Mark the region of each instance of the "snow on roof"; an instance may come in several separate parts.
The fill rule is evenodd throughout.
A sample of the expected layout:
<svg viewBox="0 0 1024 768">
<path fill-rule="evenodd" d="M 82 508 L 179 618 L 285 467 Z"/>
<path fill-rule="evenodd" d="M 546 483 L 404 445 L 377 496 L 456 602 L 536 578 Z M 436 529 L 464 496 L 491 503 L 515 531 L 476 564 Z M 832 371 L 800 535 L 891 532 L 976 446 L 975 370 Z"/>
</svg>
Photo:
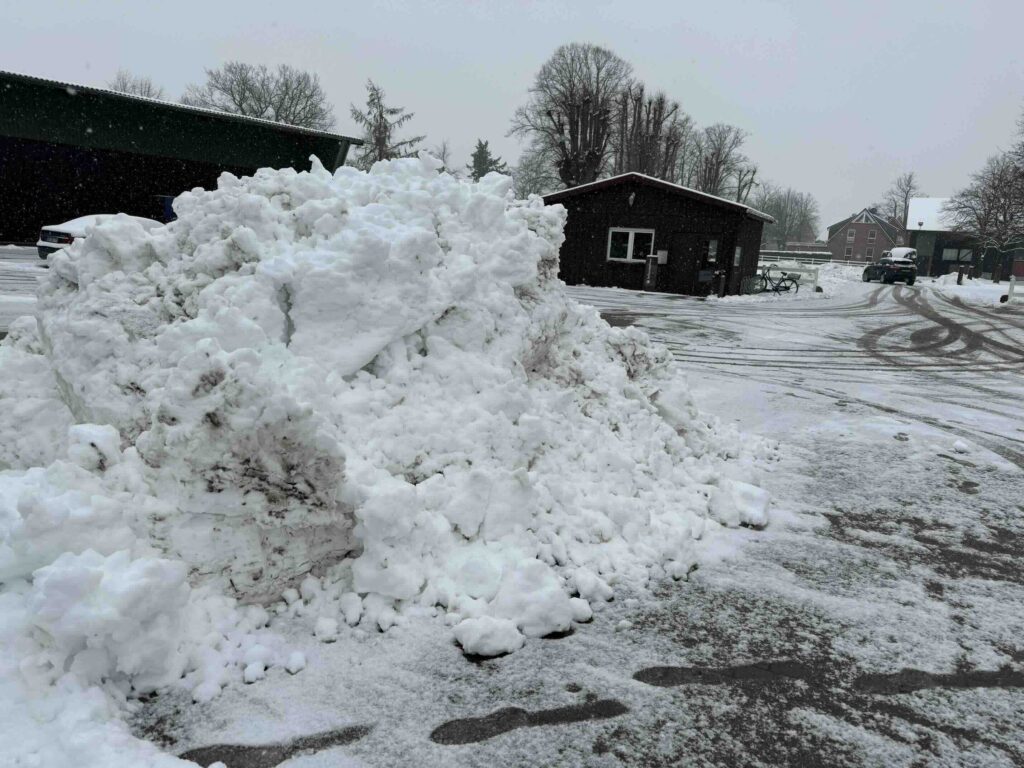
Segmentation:
<svg viewBox="0 0 1024 768">
<path fill-rule="evenodd" d="M 362 139 L 279 122 L 263 118 L 254 117 L 218 110 L 127 93 L 99 87 L 87 86 L 39 77 L 9 70 L 0 70 L 0 75 L 5 75 L 24 80 L 62 87 L 72 96 L 79 91 L 149 103 L 155 105 L 176 110 L 203 114 L 242 122 L 259 124 L 275 129 L 347 141 L 355 147 L 363 144 Z"/>
<path fill-rule="evenodd" d="M 743 209 L 747 214 L 770 223 L 775 223 L 775 219 L 769 215 L 738 202 L 713 195 L 660 179 L 636 172 L 628 172 L 626 173 L 546 194 L 544 198 L 556 198 L 577 193 L 589 187 L 608 184 L 631 177 L 654 185 L 681 191 L 690 195 L 704 198 L 722 204 Z"/>
<path fill-rule="evenodd" d="M 953 227 L 943 212 L 943 206 L 948 202 L 949 198 L 936 198 L 912 198 L 909 203 L 907 222 L 907 231 L 914 231 L 921 230 L 928 231 L 951 231 Z"/>
</svg>

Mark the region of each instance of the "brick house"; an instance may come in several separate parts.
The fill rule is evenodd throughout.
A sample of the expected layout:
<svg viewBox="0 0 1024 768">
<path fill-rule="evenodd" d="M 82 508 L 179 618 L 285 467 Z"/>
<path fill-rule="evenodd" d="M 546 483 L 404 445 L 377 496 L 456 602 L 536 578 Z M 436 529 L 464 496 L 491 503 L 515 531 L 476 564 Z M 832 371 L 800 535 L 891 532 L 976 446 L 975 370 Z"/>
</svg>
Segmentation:
<svg viewBox="0 0 1024 768">
<path fill-rule="evenodd" d="M 904 245 L 906 241 L 905 232 L 901 227 L 886 219 L 874 209 L 866 208 L 861 211 L 828 227 L 827 249 L 831 252 L 833 260 L 859 261 L 870 262 L 877 260 L 883 252 Z"/>
</svg>

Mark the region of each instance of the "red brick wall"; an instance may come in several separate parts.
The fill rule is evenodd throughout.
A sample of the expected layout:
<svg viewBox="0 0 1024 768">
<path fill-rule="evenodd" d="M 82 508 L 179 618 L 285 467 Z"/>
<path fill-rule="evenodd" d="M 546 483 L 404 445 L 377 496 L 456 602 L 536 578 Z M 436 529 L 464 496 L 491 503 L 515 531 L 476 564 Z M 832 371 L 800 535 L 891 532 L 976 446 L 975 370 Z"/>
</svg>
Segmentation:
<svg viewBox="0 0 1024 768">
<path fill-rule="evenodd" d="M 850 223 L 837 233 L 828 243 L 828 249 L 832 254 L 832 259 L 841 260 L 876 261 L 883 252 L 899 245 L 891 242 L 881 227 L 876 224 Z M 855 236 L 853 240 L 848 240 L 847 231 L 851 229 L 855 230 Z M 874 241 L 868 238 L 872 230 L 876 232 Z M 846 248 L 852 248 L 852 255 L 846 255 Z M 869 257 L 868 248 L 874 249 Z"/>
</svg>

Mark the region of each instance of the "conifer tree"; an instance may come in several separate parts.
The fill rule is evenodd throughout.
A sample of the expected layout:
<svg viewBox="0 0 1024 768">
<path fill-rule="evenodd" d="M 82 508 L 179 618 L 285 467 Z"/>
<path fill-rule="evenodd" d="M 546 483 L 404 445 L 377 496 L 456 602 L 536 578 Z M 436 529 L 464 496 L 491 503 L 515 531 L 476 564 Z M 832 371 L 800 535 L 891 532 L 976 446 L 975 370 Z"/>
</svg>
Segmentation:
<svg viewBox="0 0 1024 768">
<path fill-rule="evenodd" d="M 353 121 L 363 129 L 364 146 L 354 164 L 366 171 L 377 161 L 408 157 L 415 155 L 418 150 L 417 146 L 425 137 L 420 135 L 398 141 L 395 132 L 415 116 L 399 107 L 388 107 L 384 101 L 385 95 L 383 89 L 372 81 L 367 80 L 367 101 L 365 111 L 350 104 L 350 111 Z"/>
<path fill-rule="evenodd" d="M 507 165 L 501 158 L 491 154 L 487 141 L 478 139 L 475 149 L 471 157 L 471 163 L 466 166 L 473 180 L 478 181 L 489 172 L 508 174 L 509 170 Z"/>
</svg>

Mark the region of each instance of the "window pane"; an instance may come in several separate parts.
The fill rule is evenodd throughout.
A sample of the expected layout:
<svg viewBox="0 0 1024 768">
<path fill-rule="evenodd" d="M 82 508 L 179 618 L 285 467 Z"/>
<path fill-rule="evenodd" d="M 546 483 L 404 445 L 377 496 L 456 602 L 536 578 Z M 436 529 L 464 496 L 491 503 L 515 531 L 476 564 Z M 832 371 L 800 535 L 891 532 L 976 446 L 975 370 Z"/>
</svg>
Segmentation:
<svg viewBox="0 0 1024 768">
<path fill-rule="evenodd" d="M 710 263 L 715 263 L 717 260 L 717 250 L 718 244 L 717 240 L 710 240 L 708 243 L 708 248 L 707 261 Z"/>
<path fill-rule="evenodd" d="M 942 261 L 957 261 L 959 253 L 958 249 L 945 248 L 942 252 Z"/>
<path fill-rule="evenodd" d="M 876 237 L 876 230 L 870 230 L 868 234 L 868 239 L 873 241 Z"/>
<path fill-rule="evenodd" d="M 856 235 L 856 231 L 853 229 L 848 229 L 847 234 L 847 239 L 850 240 L 854 240 Z"/>
<path fill-rule="evenodd" d="M 742 248 L 737 246 L 735 249 L 733 265 L 735 267 L 739 267 L 741 263 L 742 257 Z"/>
<path fill-rule="evenodd" d="M 612 231 L 610 234 L 610 243 L 609 258 L 616 259 L 624 259 L 628 258 L 628 250 L 629 232 L 623 231 Z"/>
<path fill-rule="evenodd" d="M 633 259 L 643 259 L 648 255 L 653 254 L 653 233 L 645 232 L 634 232 L 632 256 Z"/>
</svg>

